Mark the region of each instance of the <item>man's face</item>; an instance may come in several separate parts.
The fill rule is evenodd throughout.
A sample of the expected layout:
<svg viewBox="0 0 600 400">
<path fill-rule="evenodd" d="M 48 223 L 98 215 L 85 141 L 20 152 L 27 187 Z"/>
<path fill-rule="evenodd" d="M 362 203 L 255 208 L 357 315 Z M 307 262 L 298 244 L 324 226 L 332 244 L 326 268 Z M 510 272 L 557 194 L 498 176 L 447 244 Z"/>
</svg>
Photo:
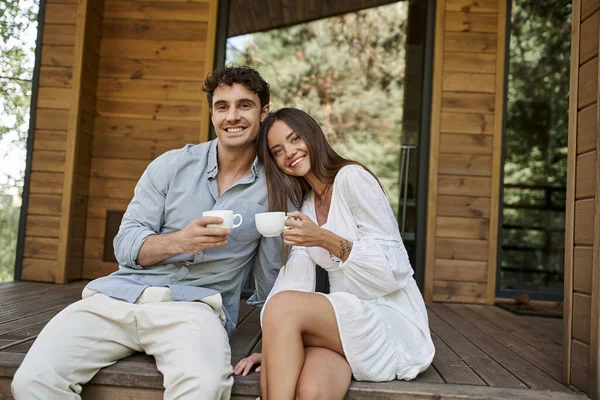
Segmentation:
<svg viewBox="0 0 600 400">
<path fill-rule="evenodd" d="M 213 94 L 212 113 L 211 118 L 220 144 L 232 148 L 243 148 L 253 145 L 259 130 L 260 124 L 266 117 L 269 111 L 269 106 L 265 105 L 261 110 L 260 100 L 257 94 L 249 90 L 244 86 L 235 82 L 232 86 L 222 85 L 215 89 Z"/>
</svg>

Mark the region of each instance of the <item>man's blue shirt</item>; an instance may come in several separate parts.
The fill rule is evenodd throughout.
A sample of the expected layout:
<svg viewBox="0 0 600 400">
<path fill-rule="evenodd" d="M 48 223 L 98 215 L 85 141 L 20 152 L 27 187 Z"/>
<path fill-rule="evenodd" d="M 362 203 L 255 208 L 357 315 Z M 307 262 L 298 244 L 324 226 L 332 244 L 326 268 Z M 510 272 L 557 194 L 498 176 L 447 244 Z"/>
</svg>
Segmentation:
<svg viewBox="0 0 600 400">
<path fill-rule="evenodd" d="M 134 196 L 123 218 L 119 231 L 114 240 L 115 255 L 120 265 L 118 271 L 108 276 L 91 281 L 87 287 L 114 298 L 134 303 L 147 286 L 170 288 L 176 301 L 194 301 L 220 292 L 223 299 L 223 309 L 227 319 L 225 328 L 230 335 L 236 328 L 241 290 L 253 266 L 256 289 L 248 303 L 259 308 L 263 305 L 276 278 L 281 264 L 282 238 L 262 238 L 255 228 L 254 214 L 268 211 L 266 180 L 263 168 L 256 158 L 252 166 L 252 173 L 239 181 L 220 196 L 216 179 L 218 171 L 217 156 L 217 139 L 200 145 L 188 145 L 181 149 L 170 151 L 160 156 L 149 165 L 136 186 Z M 194 220 L 201 217 L 204 211 L 227 209 L 243 215 L 242 226 L 232 229 L 227 246 L 207 249 L 197 254 L 179 254 L 149 267 L 143 267 L 136 264 L 140 248 L 148 236 L 158 233 L 163 234 L 181 230 Z"/>
</svg>

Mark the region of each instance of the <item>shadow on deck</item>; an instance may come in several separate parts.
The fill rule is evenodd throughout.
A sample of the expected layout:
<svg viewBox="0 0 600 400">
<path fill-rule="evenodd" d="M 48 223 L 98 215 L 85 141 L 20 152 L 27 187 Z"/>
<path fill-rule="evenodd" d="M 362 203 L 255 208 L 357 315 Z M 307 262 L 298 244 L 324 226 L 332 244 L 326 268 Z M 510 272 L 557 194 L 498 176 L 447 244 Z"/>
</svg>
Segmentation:
<svg viewBox="0 0 600 400">
<path fill-rule="evenodd" d="M 562 382 L 562 319 L 517 316 L 496 307 L 490 306 L 435 303 L 428 305 L 430 323 L 437 354 L 431 367 L 412 382 L 395 381 L 383 383 L 353 382 L 345 399 L 587 399 L 585 395 Z M 0 283 L 0 399 L 10 399 L 10 381 L 31 345 L 43 327 L 52 317 L 69 304 L 79 299 L 84 283 L 78 282 L 63 286 L 28 282 Z M 84 387 L 83 399 L 163 399 L 162 375 L 157 371 L 153 358 L 143 354 L 136 354 L 100 371 L 92 381 Z M 232 363 L 261 348 L 259 313 L 242 303 L 238 326 L 231 340 Z M 232 399 L 255 399 L 259 393 L 258 374 L 254 373 L 246 377 L 236 377 Z"/>
</svg>

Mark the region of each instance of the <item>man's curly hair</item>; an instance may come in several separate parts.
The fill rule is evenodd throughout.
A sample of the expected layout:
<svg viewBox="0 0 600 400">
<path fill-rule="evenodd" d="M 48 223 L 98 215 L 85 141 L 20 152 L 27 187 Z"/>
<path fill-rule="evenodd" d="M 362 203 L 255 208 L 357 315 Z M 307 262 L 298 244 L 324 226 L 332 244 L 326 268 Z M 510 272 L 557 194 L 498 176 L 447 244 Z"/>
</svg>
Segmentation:
<svg viewBox="0 0 600 400">
<path fill-rule="evenodd" d="M 228 65 L 210 75 L 208 75 L 204 82 L 203 89 L 207 94 L 208 103 L 211 110 L 214 90 L 221 85 L 231 86 L 235 83 L 241 84 L 249 90 L 257 94 L 260 100 L 261 109 L 270 102 L 270 92 L 269 85 L 260 75 L 256 70 L 248 66 Z"/>
</svg>

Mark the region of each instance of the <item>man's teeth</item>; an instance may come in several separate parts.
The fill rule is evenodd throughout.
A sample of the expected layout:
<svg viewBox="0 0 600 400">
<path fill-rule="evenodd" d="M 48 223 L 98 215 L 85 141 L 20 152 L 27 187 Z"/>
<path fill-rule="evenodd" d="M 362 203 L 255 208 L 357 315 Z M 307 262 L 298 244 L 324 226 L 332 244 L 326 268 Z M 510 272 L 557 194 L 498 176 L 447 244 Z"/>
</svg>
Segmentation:
<svg viewBox="0 0 600 400">
<path fill-rule="evenodd" d="M 227 132 L 234 133 L 240 132 L 245 129 L 243 128 L 229 128 L 228 127 Z"/>
</svg>

